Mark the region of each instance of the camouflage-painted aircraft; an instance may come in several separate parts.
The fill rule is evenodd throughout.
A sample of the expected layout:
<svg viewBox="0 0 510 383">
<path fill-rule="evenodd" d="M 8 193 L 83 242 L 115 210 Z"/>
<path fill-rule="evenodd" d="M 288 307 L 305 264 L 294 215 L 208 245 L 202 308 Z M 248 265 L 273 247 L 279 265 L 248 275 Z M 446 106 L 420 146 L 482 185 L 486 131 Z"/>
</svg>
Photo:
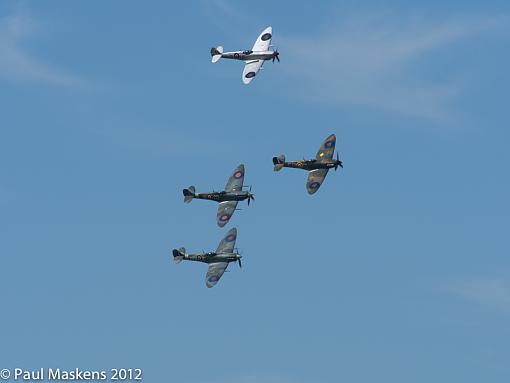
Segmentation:
<svg viewBox="0 0 510 383">
<path fill-rule="evenodd" d="M 225 226 L 232 216 L 237 206 L 238 202 L 248 199 L 248 206 L 251 200 L 254 200 L 254 196 L 251 192 L 251 188 L 247 191 L 243 190 L 243 185 L 245 170 L 244 164 L 240 164 L 234 171 L 227 183 L 224 191 L 204 193 L 196 193 L 194 185 L 188 188 L 183 190 L 184 200 L 185 203 L 190 203 L 192 199 L 204 199 L 219 202 L 217 217 L 217 224 L 221 227 Z"/>
<path fill-rule="evenodd" d="M 222 240 L 218 246 L 217 250 L 214 252 L 191 254 L 186 253 L 185 248 L 175 249 L 172 251 L 175 263 L 179 263 L 183 260 L 202 262 L 209 264 L 209 267 L 206 276 L 206 286 L 209 288 L 213 287 L 219 280 L 227 268 L 229 263 L 238 261 L 239 267 L 241 267 L 241 260 L 242 256 L 236 251 L 234 250 L 237 233 L 237 228 L 232 228 Z"/>
<path fill-rule="evenodd" d="M 333 134 L 328 137 L 325 140 L 318 151 L 315 159 L 294 161 L 286 162 L 284 154 L 273 158 L 274 171 L 279 171 L 284 167 L 303 169 L 309 171 L 306 187 L 309 194 L 315 194 L 323 182 L 327 174 L 329 169 L 333 168 L 337 170 L 338 166 L 343 167 L 342 161 L 339 160 L 338 153 L 337 154 L 336 161 L 333 157 L 336 141 L 336 136 Z"/>
<path fill-rule="evenodd" d="M 279 63 L 279 52 L 276 50 L 269 50 L 272 36 L 272 27 L 269 26 L 260 34 L 251 50 L 224 52 L 222 45 L 211 49 L 212 63 L 216 63 L 220 58 L 240 60 L 245 61 L 245 65 L 242 76 L 243 83 L 248 84 L 251 82 L 263 65 L 266 60 L 272 60 L 274 64 L 275 58 Z"/>
</svg>

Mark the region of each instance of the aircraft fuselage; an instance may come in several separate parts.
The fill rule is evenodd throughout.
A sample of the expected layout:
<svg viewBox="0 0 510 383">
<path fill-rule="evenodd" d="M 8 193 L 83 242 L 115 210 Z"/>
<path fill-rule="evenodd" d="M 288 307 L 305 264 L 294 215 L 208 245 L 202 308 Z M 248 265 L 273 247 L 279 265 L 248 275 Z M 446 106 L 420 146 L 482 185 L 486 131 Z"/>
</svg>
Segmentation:
<svg viewBox="0 0 510 383">
<path fill-rule="evenodd" d="M 194 198 L 201 199 L 212 200 L 217 202 L 232 201 L 242 201 L 248 199 L 250 194 L 248 191 L 235 191 L 229 192 L 224 191 L 220 192 L 200 193 L 195 194 Z"/>
<path fill-rule="evenodd" d="M 227 59 L 232 59 L 244 61 L 261 60 L 269 60 L 275 58 L 275 51 L 233 51 L 231 52 L 225 52 L 221 54 L 221 57 Z"/>
<path fill-rule="evenodd" d="M 336 160 L 324 162 L 320 162 L 315 160 L 301 160 L 297 161 L 283 162 L 283 167 L 295 168 L 302 169 L 308 171 L 319 169 L 329 169 L 334 168 L 338 166 L 341 166 L 341 162 Z"/>
<path fill-rule="evenodd" d="M 235 262 L 242 258 L 241 254 L 235 253 L 222 253 L 208 252 L 210 253 L 185 254 L 183 260 L 195 261 L 210 264 L 208 263 L 225 262 Z"/>
</svg>

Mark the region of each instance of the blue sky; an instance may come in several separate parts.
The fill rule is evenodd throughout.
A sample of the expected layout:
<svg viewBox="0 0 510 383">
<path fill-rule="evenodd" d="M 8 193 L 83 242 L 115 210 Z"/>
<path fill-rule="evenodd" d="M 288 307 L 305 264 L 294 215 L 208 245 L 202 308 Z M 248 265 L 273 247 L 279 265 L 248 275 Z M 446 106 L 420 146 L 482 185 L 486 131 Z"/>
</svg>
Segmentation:
<svg viewBox="0 0 510 383">
<path fill-rule="evenodd" d="M 510 377 L 510 270 L 508 234 L 510 212 L 508 87 L 509 77 L 510 8 L 507 1 L 386 2 L 298 4 L 290 1 L 250 3 L 218 0 L 193 2 L 139 1 L 3 1 L 0 5 L 0 258 L 2 298 L 0 368 L 78 367 L 84 369 L 143 368 L 145 382 L 240 383 L 419 382 L 507 382 Z M 213 290 L 204 287 L 205 264 L 172 264 L 169 250 L 184 245 L 189 251 L 214 250 L 226 231 L 215 226 L 216 205 L 202 200 L 183 205 L 181 189 L 194 183 L 200 192 L 223 187 L 230 172 L 240 163 L 246 164 L 246 183 L 252 185 L 257 201 L 236 214 L 227 228 L 238 227 L 238 246 L 243 252 L 243 269 L 233 266 Z M 316 196 L 305 193 L 306 173 L 290 169 L 273 173 L 271 156 L 284 152 L 289 159 L 314 156 L 321 141 L 335 132 L 344 169 L 330 174 Z M 249 49 L 260 31 L 272 24 L 282 63 L 266 64 L 262 73 L 248 88 L 241 83 L 242 63 L 226 61 L 210 64 L 209 48 L 221 44 L 227 49 Z"/>
</svg>

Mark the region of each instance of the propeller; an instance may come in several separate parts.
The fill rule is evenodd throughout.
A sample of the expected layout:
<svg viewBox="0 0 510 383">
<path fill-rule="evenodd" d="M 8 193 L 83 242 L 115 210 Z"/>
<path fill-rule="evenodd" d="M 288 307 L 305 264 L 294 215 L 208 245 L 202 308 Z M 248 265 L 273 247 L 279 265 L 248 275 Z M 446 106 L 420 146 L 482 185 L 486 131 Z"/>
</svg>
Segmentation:
<svg viewBox="0 0 510 383">
<path fill-rule="evenodd" d="M 339 160 L 339 155 L 337 151 L 336 162 L 335 166 L 334 168 L 336 172 L 337 169 L 339 165 L 342 169 L 343 167 L 342 161 Z"/>
<path fill-rule="evenodd" d="M 276 48 L 273 52 L 272 62 L 274 63 L 275 59 L 279 62 L 280 62 L 279 55 L 279 53 L 277 49 Z"/>
<path fill-rule="evenodd" d="M 241 258 L 238 258 L 238 263 L 240 268 L 242 268 Z"/>
<path fill-rule="evenodd" d="M 248 206 L 250 205 L 250 201 L 253 200 L 255 200 L 254 196 L 251 192 L 251 185 L 250 185 L 248 193 Z"/>
</svg>

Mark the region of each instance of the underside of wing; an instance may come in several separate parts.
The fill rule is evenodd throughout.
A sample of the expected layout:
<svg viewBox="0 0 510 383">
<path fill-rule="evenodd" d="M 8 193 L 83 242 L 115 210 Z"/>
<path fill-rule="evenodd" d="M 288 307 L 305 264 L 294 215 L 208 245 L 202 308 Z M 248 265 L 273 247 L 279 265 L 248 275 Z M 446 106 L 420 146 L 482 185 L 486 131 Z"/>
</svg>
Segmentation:
<svg viewBox="0 0 510 383">
<path fill-rule="evenodd" d="M 217 222 L 218 226 L 222 227 L 226 225 L 229 221 L 233 214 L 237 206 L 238 201 L 227 201 L 219 203 L 217 215 Z"/>
<path fill-rule="evenodd" d="M 244 84 L 249 84 L 253 79 L 256 75 L 262 66 L 264 61 L 265 60 L 254 60 L 246 63 L 243 71 L 242 78 Z"/>
<path fill-rule="evenodd" d="M 316 156 L 317 161 L 328 161 L 332 159 L 333 157 L 334 152 L 336 143 L 336 138 L 335 134 L 332 134 L 326 138 L 322 144 Z"/>
<path fill-rule="evenodd" d="M 230 177 L 229 178 L 225 187 L 225 191 L 229 192 L 236 191 L 241 191 L 243 186 L 245 170 L 244 164 L 240 164 L 234 171 Z"/>
<path fill-rule="evenodd" d="M 314 194 L 319 189 L 325 178 L 328 172 L 328 169 L 317 169 L 309 172 L 307 183 L 306 187 L 309 194 Z"/>
<path fill-rule="evenodd" d="M 229 263 L 225 262 L 216 262 L 218 263 L 213 263 L 209 264 L 209 267 L 206 276 L 206 287 L 211 288 L 216 285 L 216 284 L 224 273 Z"/>
<path fill-rule="evenodd" d="M 257 39 L 252 49 L 254 52 L 261 51 L 267 51 L 269 47 L 271 41 L 272 35 L 272 27 L 270 26 L 265 29 L 262 32 Z"/>
<path fill-rule="evenodd" d="M 236 239 L 237 235 L 237 230 L 236 228 L 232 228 L 222 240 L 218 246 L 217 250 L 216 251 L 217 254 L 226 253 L 232 253 L 235 246 Z"/>
</svg>

